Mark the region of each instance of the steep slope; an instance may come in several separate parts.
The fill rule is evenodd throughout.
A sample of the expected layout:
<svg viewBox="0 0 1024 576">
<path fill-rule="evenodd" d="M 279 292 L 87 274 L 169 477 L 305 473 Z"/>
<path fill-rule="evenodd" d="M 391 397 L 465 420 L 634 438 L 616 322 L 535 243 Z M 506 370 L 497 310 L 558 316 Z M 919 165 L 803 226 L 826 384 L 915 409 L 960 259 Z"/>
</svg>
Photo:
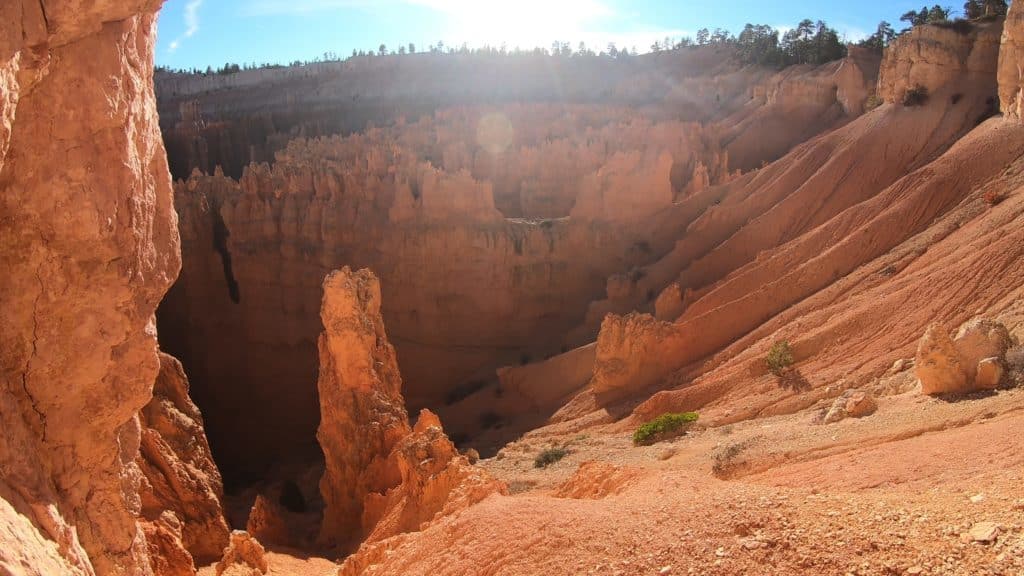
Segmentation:
<svg viewBox="0 0 1024 576">
<path fill-rule="evenodd" d="M 910 367 L 920 339 L 934 321 L 953 329 L 979 316 L 1003 323 L 1017 343 L 1024 333 L 1024 127 L 1012 110 L 973 127 L 994 92 L 995 59 L 965 58 L 1000 32 L 981 25 L 971 47 L 943 32 L 925 29 L 905 35 L 886 57 L 912 77 L 880 91 L 891 101 L 839 131 L 814 140 L 756 174 L 714 189 L 725 205 L 765 175 L 780 179 L 820 148 L 828 155 L 838 133 L 852 149 L 889 148 L 883 159 L 901 158 L 903 168 L 873 189 L 842 188 L 850 197 L 831 213 L 803 196 L 812 209 L 786 219 L 774 214 L 782 236 L 768 235 L 755 253 L 745 254 L 728 229 L 703 252 L 716 267 L 678 266 L 664 277 L 692 289 L 667 322 L 636 314 L 605 319 L 597 343 L 533 365 L 502 370 L 502 378 L 530 399 L 565 405 L 545 426 L 524 435 L 481 464 L 524 494 L 490 500 L 422 531 L 381 542 L 389 551 L 358 574 L 421 573 L 460 574 L 486 564 L 496 573 L 751 574 L 770 566 L 778 574 L 1014 574 L 1024 569 L 1019 486 L 1024 449 L 1012 439 L 1021 433 L 1024 366 L 1018 357 L 996 390 L 970 395 L 925 398 Z M 681 438 L 649 447 L 632 447 L 628 435 L 639 424 L 666 411 L 700 410 L 700 422 Z M 831 424 L 821 417 L 849 390 L 873 398 L 877 411 Z M 784 379 L 770 374 L 764 361 L 770 345 L 788 340 L 797 363 Z M 918 83 L 927 83 L 931 102 L 914 110 L 893 102 Z M 546 469 L 533 469 L 532 458 L 549 446 L 565 449 L 567 457 Z M 583 389 L 566 403 L 567 388 L 548 391 L 561 376 Z M 805 178 L 779 185 L 781 199 L 801 189 Z M 830 172 L 825 163 L 808 163 L 811 176 Z M 942 53 L 959 55 L 943 67 L 933 57 Z M 592 357 L 595 368 L 590 382 L 580 377 Z M 482 392 L 465 399 L 464 408 L 480 405 Z M 443 562 L 428 550 L 446 549 Z M 670 388 L 647 398 L 651 387 Z M 856 176 L 872 168 L 856 164 Z M 981 76 L 958 83 L 963 74 Z"/>
</svg>

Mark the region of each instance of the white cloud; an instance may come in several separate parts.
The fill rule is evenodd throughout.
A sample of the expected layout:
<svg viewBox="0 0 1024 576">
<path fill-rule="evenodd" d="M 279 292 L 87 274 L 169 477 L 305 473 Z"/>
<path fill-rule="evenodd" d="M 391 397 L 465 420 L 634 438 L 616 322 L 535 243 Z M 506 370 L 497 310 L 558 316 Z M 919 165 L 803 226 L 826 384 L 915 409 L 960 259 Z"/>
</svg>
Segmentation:
<svg viewBox="0 0 1024 576">
<path fill-rule="evenodd" d="M 185 29 L 182 34 L 169 43 L 168 48 L 168 52 L 174 52 L 179 48 L 183 40 L 192 37 L 198 32 L 200 27 L 199 14 L 199 10 L 204 0 L 190 0 L 186 5 L 184 9 L 184 15 Z"/>
</svg>

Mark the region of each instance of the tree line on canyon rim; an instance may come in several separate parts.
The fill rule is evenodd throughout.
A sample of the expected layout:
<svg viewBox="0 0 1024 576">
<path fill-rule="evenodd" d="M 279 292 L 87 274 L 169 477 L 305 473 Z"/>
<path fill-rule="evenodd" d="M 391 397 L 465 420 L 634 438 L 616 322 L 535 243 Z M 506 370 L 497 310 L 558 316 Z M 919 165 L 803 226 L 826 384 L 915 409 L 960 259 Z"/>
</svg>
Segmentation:
<svg viewBox="0 0 1024 576">
<path fill-rule="evenodd" d="M 722 28 L 697 30 L 696 37 L 684 36 L 677 40 L 669 37 L 655 42 L 649 47 L 652 53 L 670 52 L 696 47 L 713 46 L 732 48 L 739 63 L 782 68 L 798 64 L 823 64 L 846 56 L 847 46 L 838 31 L 819 20 L 805 19 L 784 33 L 769 25 L 748 23 L 737 36 Z M 428 47 L 427 54 L 506 56 L 540 56 L 625 59 L 639 54 L 637 48 L 619 47 L 610 42 L 604 50 L 595 51 L 581 41 L 575 51 L 569 42 L 553 42 L 550 49 L 539 47 L 531 49 L 486 46 L 471 49 L 466 43 L 457 49 L 440 41 Z M 906 12 L 899 19 L 911 27 L 929 24 L 962 26 L 970 21 L 1006 15 L 1008 0 L 967 0 L 963 6 L 963 18 L 951 19 L 954 9 L 936 5 Z M 274 63 L 248 64 L 227 63 L 218 68 L 207 67 L 205 71 L 195 68 L 188 70 L 157 66 L 159 72 L 202 75 L 228 75 L 247 70 L 283 68 L 283 64 Z M 874 33 L 855 45 L 881 52 L 898 34 L 889 22 L 882 20 Z M 420 54 L 414 42 L 391 51 L 384 43 L 375 50 L 353 50 L 349 59 Z M 317 63 L 345 61 L 337 53 L 328 51 L 310 61 L 294 60 L 288 66 L 302 66 Z"/>
</svg>

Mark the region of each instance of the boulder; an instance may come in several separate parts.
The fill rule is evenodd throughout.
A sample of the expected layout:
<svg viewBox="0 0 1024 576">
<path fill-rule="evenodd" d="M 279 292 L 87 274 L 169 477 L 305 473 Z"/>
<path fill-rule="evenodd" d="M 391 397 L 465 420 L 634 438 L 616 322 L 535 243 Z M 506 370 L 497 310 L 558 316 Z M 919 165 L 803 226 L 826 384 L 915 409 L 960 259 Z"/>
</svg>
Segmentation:
<svg viewBox="0 0 1024 576">
<path fill-rule="evenodd" d="M 1005 369 L 1005 357 L 1012 344 L 1012 338 L 1004 325 L 988 319 L 978 318 L 965 323 L 958 331 L 955 339 L 950 339 L 945 329 L 937 324 L 930 325 L 918 347 L 915 371 L 921 383 L 922 393 L 929 394 L 961 393 L 996 388 L 1002 380 Z"/>
<path fill-rule="evenodd" d="M 926 331 L 924 336 L 919 343 L 915 363 L 915 372 L 921 383 L 922 393 L 928 395 L 961 392 L 966 391 L 968 382 L 967 375 L 956 349 L 945 328 L 937 324 L 932 324 Z"/>
<path fill-rule="evenodd" d="M 824 423 L 832 423 L 837 422 L 848 417 L 858 418 L 873 414 L 877 409 L 877 402 L 871 394 L 865 391 L 859 390 L 849 390 L 838 396 L 824 417 Z"/>
<path fill-rule="evenodd" d="M 969 380 L 974 378 L 979 364 L 982 360 L 993 357 L 1000 358 L 1004 357 L 1008 349 L 1013 345 L 1008 331 L 1005 326 L 997 322 L 983 318 L 978 318 L 965 323 L 959 330 L 954 340 L 954 344 L 963 366 Z"/>
<path fill-rule="evenodd" d="M 995 389 L 1001 382 L 1005 371 L 1002 360 L 997 357 L 985 358 L 976 365 L 975 386 L 981 389 Z"/>
<path fill-rule="evenodd" d="M 216 576 L 261 576 L 268 573 L 269 568 L 265 555 L 265 550 L 261 543 L 245 531 L 236 530 L 231 532 L 229 544 L 225 549 L 221 560 L 216 564 L 215 571 Z"/>
</svg>

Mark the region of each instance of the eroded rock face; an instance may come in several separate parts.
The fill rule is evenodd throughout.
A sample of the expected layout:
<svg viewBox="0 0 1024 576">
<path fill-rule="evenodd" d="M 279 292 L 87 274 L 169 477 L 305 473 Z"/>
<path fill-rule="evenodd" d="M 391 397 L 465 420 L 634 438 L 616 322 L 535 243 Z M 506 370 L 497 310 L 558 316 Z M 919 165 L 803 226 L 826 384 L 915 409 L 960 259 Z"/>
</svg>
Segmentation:
<svg viewBox="0 0 1024 576">
<path fill-rule="evenodd" d="M 932 25 L 916 26 L 900 36 L 886 49 L 881 66 L 877 94 L 886 102 L 901 103 L 907 91 L 918 86 L 925 88 L 931 96 L 948 87 L 960 91 L 996 91 L 994 81 L 1000 49 L 1000 37 L 1002 33 L 1002 20 L 992 22 L 974 24 L 968 33 L 962 34 L 953 29 Z"/>
<path fill-rule="evenodd" d="M 154 576 L 194 576 L 196 568 L 192 555 L 186 550 L 183 544 L 183 526 L 177 515 L 169 510 L 161 513 L 154 520 L 142 522 L 142 529 L 145 536 L 149 551 L 151 567 Z"/>
<path fill-rule="evenodd" d="M 368 494 L 363 514 L 363 528 L 368 533 L 365 542 L 372 543 L 400 534 L 419 530 L 436 517 L 445 516 L 466 508 L 496 493 L 507 493 L 504 484 L 492 478 L 481 469 L 470 465 L 466 457 L 461 455 L 444 433 L 439 418 L 428 410 L 422 410 L 411 433 L 401 440 L 390 456 L 400 472 L 401 483 L 384 494 Z"/>
<path fill-rule="evenodd" d="M 468 463 L 444 434 L 437 416 L 425 410 L 411 429 L 401 396 L 401 380 L 392 346 L 388 343 L 380 313 L 381 300 L 379 282 L 370 271 L 342 269 L 325 278 L 322 313 L 324 332 L 320 339 L 321 371 L 318 383 L 321 403 L 321 421 L 318 435 L 326 460 L 326 469 L 320 485 L 326 506 L 320 540 L 352 549 L 360 542 L 372 543 L 405 532 L 417 530 L 435 517 L 461 509 L 504 489 L 504 485 Z"/>
<path fill-rule="evenodd" d="M 992 320 L 984 318 L 979 318 L 970 321 L 962 326 L 958 331 L 954 341 L 957 352 L 961 359 L 968 379 L 974 379 L 978 370 L 979 363 L 988 358 L 1002 359 L 1013 344 L 1006 326 Z"/>
<path fill-rule="evenodd" d="M 381 299 L 379 282 L 369 270 L 351 271 L 348 267 L 327 276 L 324 282 L 321 314 L 324 330 L 319 342 L 320 356 L 320 376 L 318 381 L 321 415 L 317 436 L 325 456 L 326 468 L 321 483 L 321 491 L 326 505 L 320 539 L 328 543 L 349 546 L 363 535 L 360 521 L 368 494 L 385 492 L 400 482 L 400 472 L 389 456 L 400 440 L 409 434 L 410 430 L 401 393 L 401 380 L 393 348 L 387 340 L 380 311 Z"/>
<path fill-rule="evenodd" d="M 915 361 L 915 372 L 922 385 L 922 393 L 929 395 L 963 391 L 967 385 L 967 373 L 954 345 L 945 328 L 938 324 L 931 324 L 919 344 Z"/>
<path fill-rule="evenodd" d="M 620 400 L 632 393 L 639 392 L 655 383 L 667 370 L 659 359 L 658 350 L 675 337 L 675 328 L 672 324 L 658 320 L 647 314 L 632 314 L 623 317 L 610 314 L 603 320 L 597 342 L 593 375 L 590 385 L 595 395 L 604 402 Z"/>
<path fill-rule="evenodd" d="M 182 545 L 200 565 L 217 560 L 228 543 L 229 530 L 221 508 L 223 489 L 220 474 L 213 460 L 203 427 L 202 415 L 188 396 L 188 384 L 180 363 L 168 354 L 160 353 L 160 371 L 155 382 L 152 399 L 139 414 L 142 424 L 141 449 L 137 462 L 144 475 L 140 491 L 143 519 L 155 522 L 168 512 L 178 516 Z"/>
<path fill-rule="evenodd" d="M 1024 74 L 1021 69 L 1024 64 L 1024 8 L 1012 3 L 1006 16 L 1002 35 L 998 66 L 998 77 L 1000 108 L 1005 117 L 1020 120 L 1022 103 L 1021 93 L 1024 88 Z"/>
<path fill-rule="evenodd" d="M 137 413 L 147 403 L 158 368 L 153 312 L 180 267 L 177 230 L 166 159 L 158 127 L 152 80 L 156 0 L 67 2 L 11 1 L 0 5 L 0 222 L 0 266 L 5 272 L 0 291 L 0 389 L 0 495 L 6 509 L 32 521 L 4 523 L 24 546 L 0 546 L 0 565 L 25 566 L 46 573 L 148 574 L 148 550 L 136 519 L 140 508 L 137 487 L 142 475 L 135 463 L 141 431 Z"/>
<path fill-rule="evenodd" d="M 284 516 L 285 512 L 282 507 L 262 494 L 258 494 L 250 511 L 246 527 L 246 531 L 261 542 L 270 545 L 290 545 L 291 539 Z"/>
</svg>

